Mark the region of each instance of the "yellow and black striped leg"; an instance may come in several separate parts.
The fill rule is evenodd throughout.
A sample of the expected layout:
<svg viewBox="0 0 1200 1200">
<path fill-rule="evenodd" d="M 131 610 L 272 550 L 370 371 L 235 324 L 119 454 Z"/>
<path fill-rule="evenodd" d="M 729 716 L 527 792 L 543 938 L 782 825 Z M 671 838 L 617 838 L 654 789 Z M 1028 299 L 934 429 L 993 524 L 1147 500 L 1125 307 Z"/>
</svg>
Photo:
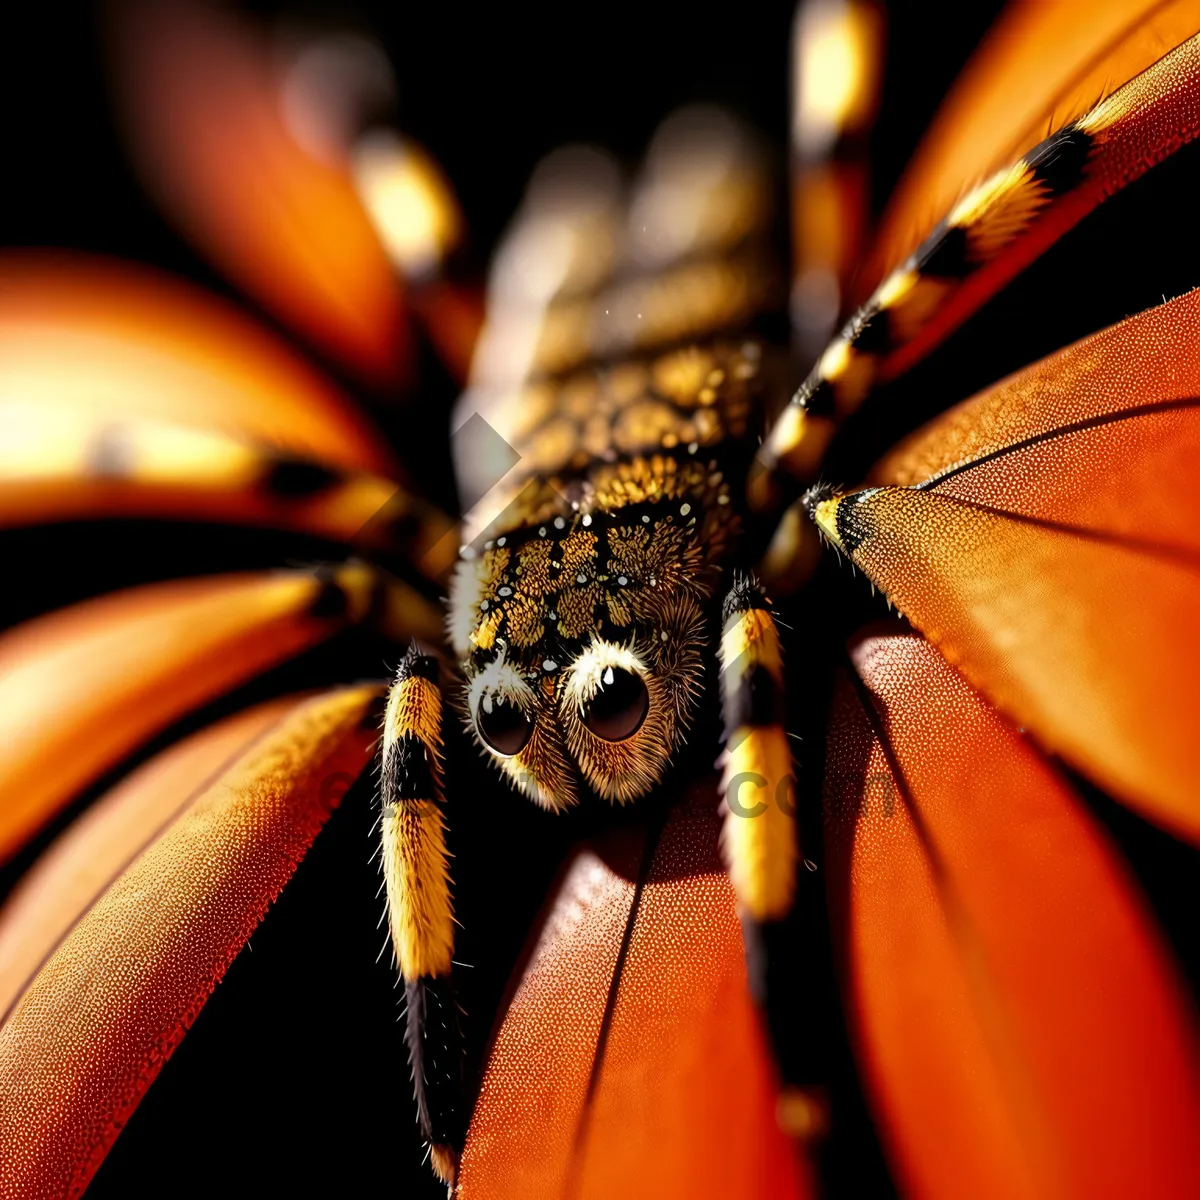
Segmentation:
<svg viewBox="0 0 1200 1200">
<path fill-rule="evenodd" d="M 400 665 L 386 707 L 381 779 L 382 822 L 382 856 L 393 945 L 407 994 L 406 1033 L 420 1128 L 430 1145 L 431 1164 L 438 1177 L 453 1188 L 465 1131 L 461 1033 L 452 977 L 453 917 L 441 782 L 442 706 L 437 659 L 421 655 L 414 642 Z"/>
<path fill-rule="evenodd" d="M 724 602 L 721 659 L 722 701 L 726 743 L 722 789 L 725 802 L 723 844 L 729 872 L 743 917 L 758 923 L 782 919 L 790 911 L 795 889 L 797 846 L 792 758 L 784 725 L 784 687 L 780 639 L 762 587 L 753 575 L 738 576 Z"/>
<path fill-rule="evenodd" d="M 722 783 L 724 802 L 723 849 L 741 914 L 752 986 L 766 1014 L 768 1028 L 775 1027 L 773 1007 L 791 1004 L 792 997 L 780 997 L 768 983 L 773 974 L 767 960 L 782 941 L 793 955 L 796 951 L 794 933 L 782 923 L 790 916 L 796 892 L 799 853 L 793 761 L 785 725 L 785 694 L 782 655 L 778 630 L 762 586 L 753 575 L 737 577 L 724 602 L 721 659 L 722 700 L 726 747 Z M 820 1135 L 827 1125 L 826 1103 L 818 1090 L 788 1086 L 779 1100 L 780 1120 L 786 1131 L 806 1142 Z"/>
</svg>

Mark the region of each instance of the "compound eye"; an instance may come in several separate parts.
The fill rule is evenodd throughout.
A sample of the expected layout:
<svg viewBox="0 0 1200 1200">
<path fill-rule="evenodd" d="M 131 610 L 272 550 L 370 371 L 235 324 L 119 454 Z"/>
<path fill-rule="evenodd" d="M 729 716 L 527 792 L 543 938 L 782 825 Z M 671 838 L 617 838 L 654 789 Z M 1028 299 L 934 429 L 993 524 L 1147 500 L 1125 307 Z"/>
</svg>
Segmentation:
<svg viewBox="0 0 1200 1200">
<path fill-rule="evenodd" d="M 480 702 L 476 716 L 476 726 L 484 742 L 496 753 L 503 756 L 512 756 L 518 754 L 528 742 L 532 732 L 533 724 L 529 717 L 518 707 L 502 698 L 485 695 Z"/>
<path fill-rule="evenodd" d="M 611 742 L 622 741 L 632 736 L 641 727 L 649 708 L 649 695 L 645 684 L 640 675 L 622 668 L 609 666 L 602 674 L 600 688 L 588 703 L 583 716 L 584 725 L 599 738 Z"/>
</svg>

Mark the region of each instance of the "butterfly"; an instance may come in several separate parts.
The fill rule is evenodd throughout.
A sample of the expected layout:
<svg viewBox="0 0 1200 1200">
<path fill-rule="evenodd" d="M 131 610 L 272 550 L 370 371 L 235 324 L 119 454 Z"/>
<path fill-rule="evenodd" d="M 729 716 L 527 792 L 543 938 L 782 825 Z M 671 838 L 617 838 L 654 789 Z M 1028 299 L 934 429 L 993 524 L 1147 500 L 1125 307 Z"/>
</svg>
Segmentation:
<svg viewBox="0 0 1200 1200">
<path fill-rule="evenodd" d="M 822 1064 L 780 1093 L 791 1016 L 803 1055 L 829 1034 L 806 1018 L 805 971 L 822 963 L 792 916 L 755 932 L 751 898 L 764 858 L 788 871 L 788 898 L 829 910 L 841 1016 L 890 1174 L 903 1191 L 948 1195 L 1194 1191 L 1198 1109 L 1192 1003 L 1117 847 L 1093 812 L 1101 790 L 1183 841 L 1196 841 L 1196 765 L 1188 717 L 1198 596 L 1191 488 L 1197 301 L 1188 293 L 1066 347 L 913 429 L 850 486 L 831 475 L 878 412 L 976 311 L 1113 196 L 1182 155 L 1195 130 L 1200 18 L 1187 4 L 1106 4 L 1084 24 L 1071 4 L 1014 5 L 970 62 L 867 247 L 860 228 L 881 19 L 874 5 L 814 3 L 798 14 L 792 168 L 794 357 L 812 369 L 728 479 L 698 414 L 719 410 L 714 446 L 742 410 L 732 380 L 770 392 L 772 277 L 755 163 L 736 133 L 713 169 L 723 119 L 709 115 L 694 155 L 696 114 L 666 129 L 627 208 L 603 158 L 571 167 L 584 189 L 534 187 L 497 260 L 461 413 L 479 412 L 497 439 L 455 446 L 474 505 L 464 535 L 401 485 L 401 466 L 358 409 L 268 336 L 190 292 L 111 267 L 13 260 L 4 273 L 5 362 L 33 391 L 10 405 L 17 446 L 2 497 L 14 525 L 84 514 L 163 514 L 302 532 L 347 545 L 372 561 L 150 585 L 17 626 L 0 646 L 9 736 L 0 838 L 10 856 L 83 790 L 195 707 L 359 625 L 393 643 L 443 643 L 433 592 L 464 542 L 468 577 L 489 573 L 461 628 L 478 684 L 465 714 L 505 764 L 518 760 L 546 716 L 511 721 L 531 670 L 554 686 L 568 646 L 580 719 L 604 743 L 637 738 L 663 701 L 639 643 L 522 640 L 520 621 L 560 622 L 578 593 L 616 630 L 661 559 L 601 559 L 569 541 L 611 517 L 558 478 L 601 411 L 600 457 L 624 429 L 640 455 L 651 437 L 680 473 L 699 461 L 710 512 L 726 494 L 751 539 L 762 531 L 764 599 L 725 612 L 722 644 L 754 612 L 799 619 L 748 663 L 747 638 L 725 661 L 727 762 L 783 726 L 775 698 L 763 718 L 741 676 L 796 685 L 833 663 L 820 752 L 803 745 L 794 797 L 771 789 L 757 818 L 709 774 L 659 810 L 658 826 L 624 825 L 567 862 L 487 1045 L 453 1159 L 437 1163 L 463 1195 L 810 1194 L 822 1152 L 854 1118 L 845 1088 L 821 1102 Z M 86 810 L 32 869 L 0 919 L 4 1152 L 25 1194 L 82 1187 L 345 791 L 377 755 L 380 687 L 369 685 L 273 698 L 169 746 Z M 402 377 L 405 314 L 460 372 L 479 317 L 447 262 L 459 221 L 432 162 L 393 134 L 329 155 L 346 129 L 314 122 L 307 89 L 356 61 L 349 127 L 376 101 L 369 53 L 343 45 L 278 64 L 199 11 L 130 46 L 131 76 L 153 89 L 142 124 L 165 203 L 243 288 L 371 382 Z M 429 683 L 426 653 L 404 659 L 384 739 L 419 741 L 393 800 L 435 802 L 446 726 L 400 710 Z M 664 753 L 614 767 L 568 728 L 566 748 L 599 798 L 654 794 L 666 772 Z M 687 528 L 694 494 L 628 471 L 607 485 L 650 530 Z M 601 359 L 604 397 L 584 396 L 569 438 L 531 438 L 571 412 L 564 378 Z M 571 776 L 549 750 L 511 777 L 548 808 Z M 575 573 L 545 606 L 520 605 L 543 544 Z M 769 941 L 769 1037 L 748 985 L 745 951 L 758 932 Z M 200 103 L 217 61 L 240 119 L 216 139 Z M 490 692 L 497 636 L 539 658 Z M 715 757 L 715 729 L 682 723 L 662 743 Z M 274 209 L 245 203 L 261 164 L 277 174 Z M 509 572 L 513 504 L 530 558 Z M 629 251 L 628 212 L 659 237 Z M 864 575 L 827 590 L 831 558 Z M 874 621 L 830 620 L 829 597 Z M 801 995 L 777 988 L 779 951 Z M 865 600 L 868 580 L 903 619 Z M 188 77 L 186 46 L 211 74 Z M 626 796 L 623 771 L 649 776 Z"/>
</svg>

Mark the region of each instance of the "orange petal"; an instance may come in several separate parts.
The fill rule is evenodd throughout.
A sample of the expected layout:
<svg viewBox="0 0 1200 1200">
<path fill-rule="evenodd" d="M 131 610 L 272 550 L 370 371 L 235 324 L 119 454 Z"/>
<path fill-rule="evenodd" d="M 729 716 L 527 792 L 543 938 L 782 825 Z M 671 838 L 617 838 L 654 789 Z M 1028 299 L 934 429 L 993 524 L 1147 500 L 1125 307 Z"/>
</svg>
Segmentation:
<svg viewBox="0 0 1200 1200">
<path fill-rule="evenodd" d="M 285 122 L 285 73 L 264 36 L 232 16 L 192 3 L 122 5 L 115 27 L 117 94 L 136 160 L 150 189 L 186 235 L 250 294 L 326 351 L 376 384 L 391 384 L 401 378 L 410 354 L 400 281 L 358 196 L 348 163 L 320 159 L 303 147 Z"/>
<path fill-rule="evenodd" d="M 0 1024 L 41 965 L 85 912 L 145 847 L 234 759 L 299 703 L 295 697 L 272 701 L 229 718 L 190 737 L 153 758 L 94 803 L 51 847 L 22 879 L 0 911 Z"/>
<path fill-rule="evenodd" d="M 462 1199 L 515 1197 L 532 1200 L 569 1194 L 583 1198 L 634 1195 L 699 1198 L 800 1197 L 812 1194 L 808 1170 L 776 1123 L 774 1073 L 748 986 L 733 893 L 720 862 L 715 797 L 710 787 L 692 807 L 674 813 L 654 852 L 643 886 L 637 884 L 640 841 L 576 858 L 492 1047 L 464 1152 L 460 1177 Z"/>
<path fill-rule="evenodd" d="M 43 399 L 36 403 L 0 402 L 0 527 L 70 520 L 146 516 L 222 522 L 296 531 L 356 546 L 387 549 L 437 577 L 450 566 L 458 546 L 454 522 L 431 505 L 418 500 L 386 477 L 342 470 L 322 460 L 286 455 L 228 432 L 139 417 L 126 417 Z"/>
<path fill-rule="evenodd" d="M 862 299 L 927 236 L 938 217 L 948 211 L 964 192 L 1085 112 L 1200 28 L 1200 2 L 1186 0 L 1093 0 L 1083 18 L 1077 0 L 1019 0 L 1006 8 L 946 98 L 895 191 L 881 223 L 876 249 L 860 281 Z"/>
<path fill-rule="evenodd" d="M 147 739 L 196 706 L 330 636 L 369 608 L 372 584 L 364 569 L 348 568 L 330 583 L 304 571 L 235 575 L 146 586 L 81 604 L 19 626 L 0 638 L 0 741 L 6 748 L 0 766 L 0 861 L 6 858 L 80 790 Z M 411 596 L 411 609 L 396 614 L 399 625 L 412 618 L 421 626 L 420 636 L 438 636 L 437 614 Z"/>
<path fill-rule="evenodd" d="M 151 271 L 76 254 L 9 251 L 0 257 L 0 413 L 4 421 L 17 421 L 21 413 L 45 404 L 63 412 L 76 411 L 82 419 L 139 417 L 240 434 L 294 454 L 349 468 L 389 475 L 395 466 L 381 438 L 348 400 L 273 337 L 215 299 Z"/>
<path fill-rule="evenodd" d="M 838 503 L 838 521 L 848 532 L 852 559 L 981 691 L 1049 746 L 1150 817 L 1182 835 L 1200 841 L 1200 757 L 1194 677 L 1200 666 L 1200 490 L 1193 465 L 1200 445 L 1200 292 L 1194 292 L 1085 340 L 950 411 L 887 459 L 875 475 L 881 481 L 910 485 L 869 490 Z"/>
<path fill-rule="evenodd" d="M 8 1189 L 20 1196 L 60 1196 L 82 1192 L 135 1107 L 303 856 L 348 785 L 369 760 L 377 734 L 371 710 L 377 689 L 359 688 L 318 696 L 287 717 L 205 792 L 116 881 L 76 925 L 35 978 L 0 1031 L 0 1156 Z"/>
<path fill-rule="evenodd" d="M 1078 798 L 1023 736 L 1003 721 L 919 636 L 886 634 L 865 637 L 852 651 L 862 687 L 841 681 L 831 722 L 826 787 L 831 904 L 840 921 L 847 1007 L 861 1069 L 902 1191 L 928 1197 L 1187 1196 L 1200 1191 L 1200 1095 L 1194 1015 L 1139 894 L 1105 835 Z"/>
<path fill-rule="evenodd" d="M 1081 130 L 1091 141 L 1078 183 L 1066 176 L 1048 186 L 1037 183 L 1039 169 L 1054 175 L 1054 159 L 1065 155 L 1061 146 L 1035 171 L 1024 161 L 1009 171 L 1003 168 L 960 201 L 947 217 L 954 230 L 965 227 L 970 265 L 961 284 L 956 277 L 945 283 L 935 270 L 931 281 L 941 294 L 929 299 L 913 293 L 898 323 L 898 344 L 886 354 L 879 370 L 883 379 L 894 378 L 910 368 L 1006 284 L 1098 206 L 1194 139 L 1200 130 L 1200 35 L 1188 38 L 1095 106 L 1074 125 L 1073 141 L 1081 144 Z M 904 271 L 881 285 L 884 292 L 908 276 Z M 1194 30 L 1200 18 L 1188 21 L 1189 30 Z"/>
<path fill-rule="evenodd" d="M 1058 133 L 1002 167 L 963 195 L 939 220 L 927 239 L 888 275 L 830 343 L 757 452 L 750 497 L 755 507 L 768 508 L 787 496 L 788 477 L 809 484 L 836 426 L 861 405 L 877 383 L 890 381 L 911 368 L 1026 267 L 1102 203 L 1171 156 L 1200 134 L 1200 33 L 1180 43 Z"/>
</svg>

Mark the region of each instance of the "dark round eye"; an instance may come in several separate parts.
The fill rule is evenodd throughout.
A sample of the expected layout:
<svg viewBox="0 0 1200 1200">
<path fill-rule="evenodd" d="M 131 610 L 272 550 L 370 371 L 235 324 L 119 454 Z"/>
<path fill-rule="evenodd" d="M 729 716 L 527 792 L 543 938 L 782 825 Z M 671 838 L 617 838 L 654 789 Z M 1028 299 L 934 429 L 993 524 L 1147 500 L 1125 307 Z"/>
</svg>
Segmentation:
<svg viewBox="0 0 1200 1200">
<path fill-rule="evenodd" d="M 621 741 L 630 737 L 641 727 L 649 708 L 649 696 L 644 682 L 638 674 L 620 668 L 608 667 L 603 673 L 600 688 L 587 705 L 583 718 L 586 727 L 595 735 L 606 741 Z"/>
<path fill-rule="evenodd" d="M 532 722 L 520 708 L 497 697 L 484 697 L 479 706 L 476 716 L 476 726 L 486 744 L 496 753 L 506 756 L 517 755 L 528 742 L 532 731 Z"/>
</svg>

